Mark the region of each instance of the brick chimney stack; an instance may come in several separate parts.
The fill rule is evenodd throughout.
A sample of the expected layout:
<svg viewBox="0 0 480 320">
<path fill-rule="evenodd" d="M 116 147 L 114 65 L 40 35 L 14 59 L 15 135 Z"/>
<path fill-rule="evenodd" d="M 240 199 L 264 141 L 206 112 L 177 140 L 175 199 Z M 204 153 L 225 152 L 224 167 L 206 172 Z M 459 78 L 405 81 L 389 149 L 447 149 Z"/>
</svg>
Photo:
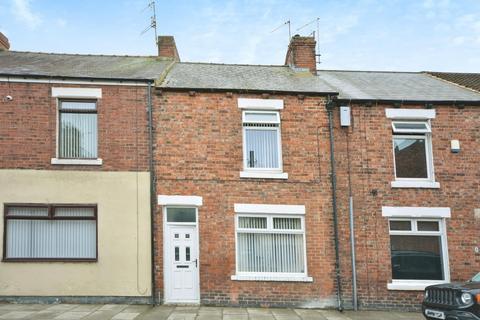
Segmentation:
<svg viewBox="0 0 480 320">
<path fill-rule="evenodd" d="M 175 41 L 173 36 L 158 36 L 157 47 L 158 45 L 158 55 L 159 57 L 171 59 L 175 61 L 180 61 L 180 59 L 176 46 Z"/>
<path fill-rule="evenodd" d="M 285 65 L 287 65 L 293 68 L 304 68 L 309 69 L 312 74 L 316 75 L 316 53 L 315 49 L 316 43 L 314 36 L 308 37 L 303 37 L 299 35 L 294 35 L 291 39 L 288 49 L 285 61 Z"/>
<path fill-rule="evenodd" d="M 9 41 L 7 37 L 2 33 L 0 31 L 0 51 L 8 51 L 10 47 Z"/>
</svg>

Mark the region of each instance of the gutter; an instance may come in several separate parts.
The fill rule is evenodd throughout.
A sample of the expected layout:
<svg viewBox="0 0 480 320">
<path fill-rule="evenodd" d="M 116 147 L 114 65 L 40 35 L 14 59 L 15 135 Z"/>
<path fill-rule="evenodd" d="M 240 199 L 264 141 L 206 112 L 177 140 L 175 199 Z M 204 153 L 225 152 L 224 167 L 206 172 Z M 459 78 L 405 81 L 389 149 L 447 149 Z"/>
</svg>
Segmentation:
<svg viewBox="0 0 480 320">
<path fill-rule="evenodd" d="M 375 103 L 380 104 L 389 104 L 412 105 L 430 105 L 434 106 L 436 105 L 465 106 L 480 106 L 480 100 L 404 100 L 400 99 L 394 100 L 396 99 L 350 99 L 340 98 L 336 100 L 339 103 L 355 103 L 370 104 L 372 107 Z"/>
<path fill-rule="evenodd" d="M 209 88 L 187 87 L 173 87 L 159 86 L 155 89 L 162 91 L 184 92 L 193 91 L 210 93 L 214 93 L 218 92 L 222 93 L 231 92 L 242 94 L 256 94 L 267 93 L 275 95 L 276 94 L 280 95 L 284 94 L 289 95 L 320 96 L 338 95 L 338 92 L 326 92 L 296 91 L 281 90 L 261 89 L 251 89 L 229 88 Z"/>
<path fill-rule="evenodd" d="M 47 80 L 70 81 L 83 81 L 90 82 L 94 83 L 99 81 L 112 82 L 124 82 L 128 84 L 133 83 L 137 83 L 142 82 L 149 83 L 153 81 L 153 79 L 141 78 L 119 78 L 97 77 L 93 77 L 71 76 L 51 75 L 31 74 L 23 74 L 25 75 L 20 74 L 0 73 L 0 77 L 9 77 L 12 82 L 12 78 L 15 78 L 27 80 L 31 79 L 34 80 L 40 80 L 44 79 Z"/>
<path fill-rule="evenodd" d="M 329 95 L 328 98 L 326 108 L 328 115 L 329 126 L 330 146 L 331 177 L 332 193 L 332 205 L 333 221 L 334 235 L 335 257 L 335 275 L 337 287 L 337 302 L 339 311 L 343 311 L 342 289 L 341 282 L 339 250 L 338 223 L 337 203 L 336 186 L 336 171 L 334 151 L 333 119 L 333 110 L 336 104 Z"/>
<path fill-rule="evenodd" d="M 156 294 L 155 271 L 155 240 L 154 242 L 155 230 L 154 226 L 155 218 L 154 220 L 156 209 L 156 179 L 154 163 L 154 145 L 153 141 L 154 137 L 153 132 L 153 121 L 152 98 L 151 94 L 152 84 L 148 82 L 147 93 L 147 102 L 148 124 L 149 142 L 148 140 L 149 150 L 149 160 L 150 182 L 150 215 L 151 231 L 150 229 L 151 237 L 151 303 L 154 307 L 156 304 Z"/>
</svg>

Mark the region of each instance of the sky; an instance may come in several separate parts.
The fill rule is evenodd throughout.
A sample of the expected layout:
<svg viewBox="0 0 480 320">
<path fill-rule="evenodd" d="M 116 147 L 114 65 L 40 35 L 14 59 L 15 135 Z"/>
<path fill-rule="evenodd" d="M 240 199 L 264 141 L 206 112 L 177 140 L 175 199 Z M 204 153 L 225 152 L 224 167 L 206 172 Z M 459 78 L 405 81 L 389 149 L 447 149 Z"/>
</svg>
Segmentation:
<svg viewBox="0 0 480 320">
<path fill-rule="evenodd" d="M 433 70 L 440 71 L 480 72 L 480 0 L 247 0 L 200 0 L 196 1 L 176 0 L 156 0 L 158 35 L 174 35 L 182 61 L 249 64 L 283 64 L 289 40 L 288 27 L 284 22 L 291 21 L 291 34 L 308 35 L 317 29 L 315 22 L 298 31 L 297 29 L 319 17 L 319 51 L 321 55 L 320 69 L 417 71 Z M 47 0 L 0 0 L 0 31 L 7 35 L 11 44 L 11 50 L 24 51 L 69 53 L 130 55 L 155 55 L 157 51 L 153 30 L 140 34 L 150 23 L 149 0 L 85 0 L 69 1 Z"/>
</svg>

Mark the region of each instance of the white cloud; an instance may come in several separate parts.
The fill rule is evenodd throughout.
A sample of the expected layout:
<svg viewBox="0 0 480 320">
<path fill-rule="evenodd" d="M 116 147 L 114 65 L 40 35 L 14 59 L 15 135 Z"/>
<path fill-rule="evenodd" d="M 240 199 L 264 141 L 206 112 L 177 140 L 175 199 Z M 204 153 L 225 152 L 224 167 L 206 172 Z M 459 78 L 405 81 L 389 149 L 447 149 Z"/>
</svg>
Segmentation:
<svg viewBox="0 0 480 320">
<path fill-rule="evenodd" d="M 12 11 L 16 19 L 26 24 L 29 28 L 34 29 L 42 24 L 42 20 L 41 16 L 37 13 L 33 12 L 30 4 L 30 0 L 12 0 Z"/>
<path fill-rule="evenodd" d="M 56 24 L 58 27 L 62 27 L 62 28 L 66 26 L 67 22 L 65 19 L 59 18 L 56 20 Z"/>
</svg>

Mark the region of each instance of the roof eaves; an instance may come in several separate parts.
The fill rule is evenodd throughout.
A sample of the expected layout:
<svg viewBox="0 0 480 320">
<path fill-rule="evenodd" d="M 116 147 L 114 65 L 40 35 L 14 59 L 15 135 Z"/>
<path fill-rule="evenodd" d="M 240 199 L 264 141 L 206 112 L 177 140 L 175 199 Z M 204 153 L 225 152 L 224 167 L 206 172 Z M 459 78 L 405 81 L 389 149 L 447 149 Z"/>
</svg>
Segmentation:
<svg viewBox="0 0 480 320">
<path fill-rule="evenodd" d="M 480 106 L 480 100 L 425 100 L 403 99 L 362 99 L 342 98 L 338 98 L 337 101 L 347 103 L 374 103 L 393 104 L 397 103 L 409 105 L 429 104 L 434 105 L 463 105 Z"/>
<path fill-rule="evenodd" d="M 338 92 L 328 91 L 309 91 L 287 90 L 259 89 L 233 88 L 211 88 L 187 87 L 174 87 L 162 85 L 155 88 L 159 90 L 174 91 L 188 91 L 211 92 L 225 92 L 248 93 L 265 93 L 278 94 L 301 95 L 324 96 L 338 96 L 339 94 Z"/>
<path fill-rule="evenodd" d="M 41 79 L 64 80 L 70 80 L 93 81 L 91 82 L 100 81 L 123 82 L 154 82 L 154 79 L 150 78 L 131 78 L 99 77 L 71 76 L 55 75 L 33 74 L 18 74 L 0 73 L 0 76 L 11 78 L 34 79 Z"/>
</svg>

